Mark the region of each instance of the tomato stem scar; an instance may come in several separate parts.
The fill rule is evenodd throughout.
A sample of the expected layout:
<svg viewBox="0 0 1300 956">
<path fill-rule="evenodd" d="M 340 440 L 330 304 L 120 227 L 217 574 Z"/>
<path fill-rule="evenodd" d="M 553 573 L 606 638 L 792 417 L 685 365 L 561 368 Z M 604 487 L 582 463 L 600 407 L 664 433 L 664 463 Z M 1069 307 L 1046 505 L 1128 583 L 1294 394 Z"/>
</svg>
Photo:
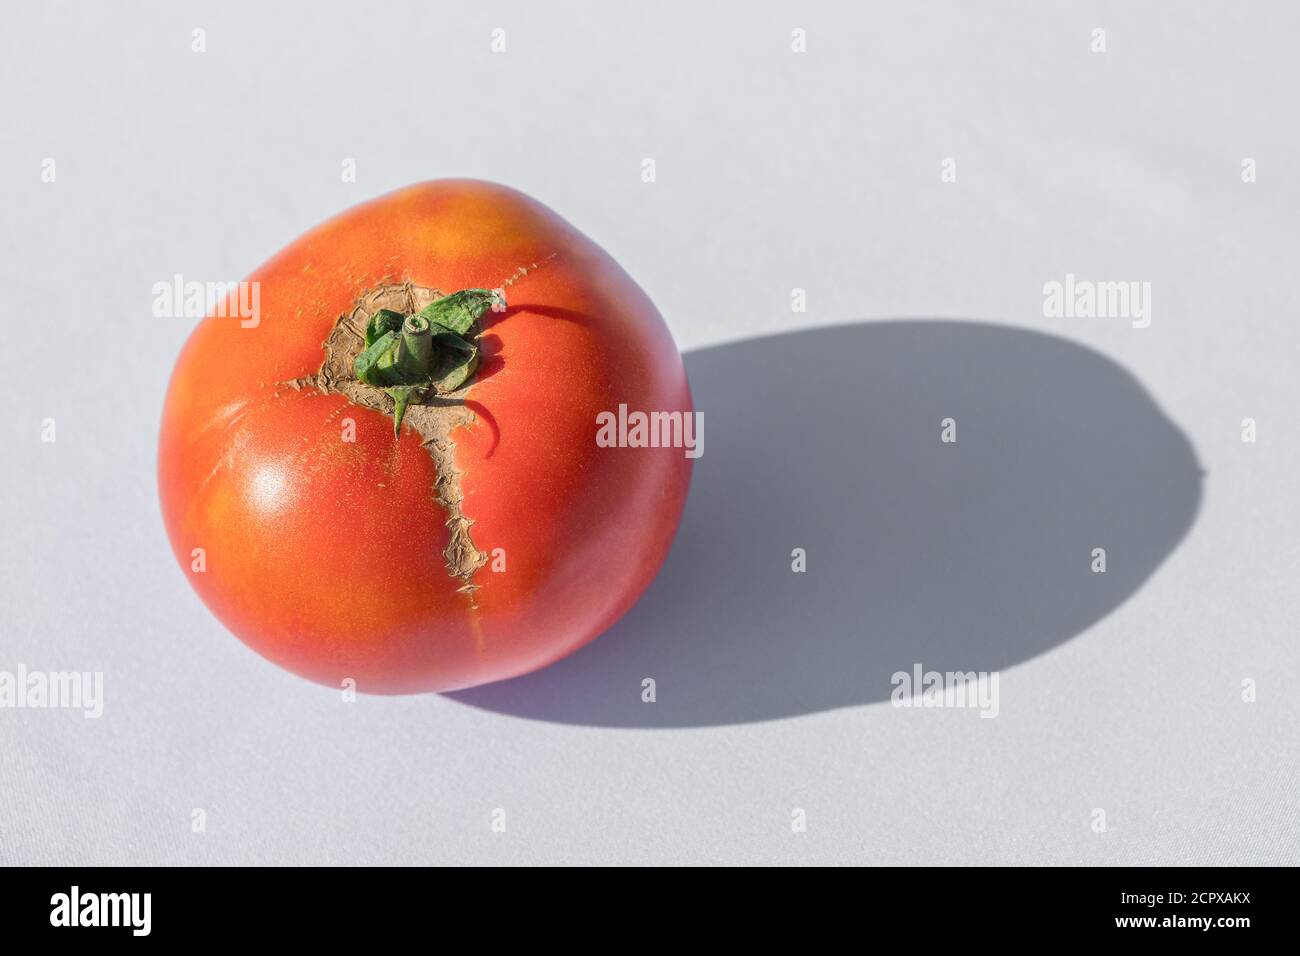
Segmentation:
<svg viewBox="0 0 1300 956">
<path fill-rule="evenodd" d="M 439 290 L 405 281 L 379 285 L 363 292 L 350 312 L 339 315 L 323 345 L 326 357 L 317 373 L 282 383 L 295 389 L 312 388 L 324 394 L 341 394 L 352 404 L 389 415 L 388 400 L 392 400 L 395 434 L 405 419 L 436 466 L 434 497 L 446 514 L 448 542 L 443 554 L 449 574 L 459 579 L 472 607 L 476 607 L 474 573 L 488 562 L 488 555 L 475 546 L 471 532 L 473 520 L 464 513 L 460 471 L 456 466 L 452 433 L 476 420 L 465 400 L 478 367 L 479 351 L 473 324 L 490 309 L 506 309 L 505 289 L 556 257 L 555 253 L 519 269 L 496 290 L 466 289 L 445 297 Z M 387 345 L 378 345 L 388 335 Z"/>
<path fill-rule="evenodd" d="M 505 307 L 503 292 L 481 289 L 467 289 L 433 301 L 420 310 L 407 315 L 388 309 L 380 309 L 371 316 L 365 331 L 365 349 L 355 358 L 353 370 L 359 382 L 385 391 L 394 401 L 394 436 L 398 436 L 409 403 L 420 400 L 429 389 L 444 395 L 466 386 L 479 366 L 479 348 L 464 337 L 483 314 L 493 307 Z"/>
</svg>

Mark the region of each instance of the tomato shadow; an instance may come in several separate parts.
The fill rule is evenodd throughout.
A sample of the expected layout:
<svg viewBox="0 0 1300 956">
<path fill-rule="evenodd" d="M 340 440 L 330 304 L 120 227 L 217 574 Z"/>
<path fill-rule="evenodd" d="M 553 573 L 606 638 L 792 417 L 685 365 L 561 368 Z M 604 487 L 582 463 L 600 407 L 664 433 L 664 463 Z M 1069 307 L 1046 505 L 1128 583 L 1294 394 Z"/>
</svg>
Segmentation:
<svg viewBox="0 0 1300 956">
<path fill-rule="evenodd" d="M 651 728 L 721 725 L 767 720 L 887 700 L 897 671 L 1002 671 L 1068 641 L 1123 603 L 1146 581 L 1189 530 L 1200 504 L 1202 473 L 1190 442 L 1134 377 L 1109 358 L 1059 337 L 978 322 L 888 320 L 786 334 L 694 351 L 684 359 L 707 436 L 680 530 L 665 566 L 635 608 L 606 634 L 569 658 L 529 676 L 449 695 L 475 707 L 540 720 L 584 725 Z M 941 442 L 941 421 L 956 421 L 957 442 Z M 1094 548 L 1105 548 L 1106 573 L 1093 573 Z M 642 702 L 643 679 L 655 680 L 655 703 Z M 792 571 L 796 547 L 806 553 L 806 572 Z"/>
</svg>

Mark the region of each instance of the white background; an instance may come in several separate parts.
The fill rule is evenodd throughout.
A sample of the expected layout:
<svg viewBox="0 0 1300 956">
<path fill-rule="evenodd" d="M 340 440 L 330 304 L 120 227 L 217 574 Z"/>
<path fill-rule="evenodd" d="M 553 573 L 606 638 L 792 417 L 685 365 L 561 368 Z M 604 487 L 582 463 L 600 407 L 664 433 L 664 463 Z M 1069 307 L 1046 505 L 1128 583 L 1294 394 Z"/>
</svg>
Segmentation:
<svg viewBox="0 0 1300 956">
<path fill-rule="evenodd" d="M 30 4 L 6 13 L 0 55 L 0 281 L 7 376 L 0 497 L 0 669 L 103 671 L 105 714 L 0 709 L 0 863 L 1294 863 L 1300 860 L 1297 674 L 1297 251 L 1296 7 L 1290 4 L 464 4 L 268 4 Z M 615 631 L 551 672 L 460 697 L 342 700 L 259 659 L 206 612 L 171 559 L 155 499 L 155 439 L 166 379 L 194 320 L 153 317 L 151 285 L 173 277 L 234 281 L 324 217 L 401 185 L 455 174 L 498 180 L 538 197 L 607 248 L 654 298 L 683 350 L 706 425 L 706 445 L 679 540 L 658 582 Z M 1000 715 L 890 707 L 888 674 L 916 663 L 1000 670 Z M 1042 285 L 1065 276 L 1152 283 L 1152 323 L 1042 317 Z M 957 446 L 938 443 L 941 416 L 960 421 Z M 1092 547 L 1109 547 L 1107 576 L 1088 572 Z M 808 549 L 809 573 L 790 574 L 790 548 Z M 777 332 L 829 327 L 781 342 L 752 342 Z M 658 703 L 639 701 L 645 676 L 658 680 Z M 943 158 L 956 158 L 958 182 L 939 181 Z M 1258 183 L 1242 183 L 1242 158 L 1257 160 Z M 926 318 L 1009 327 L 918 326 Z M 1242 443 L 1242 418 L 1258 421 L 1258 442 Z M 807 290 L 807 313 L 791 313 L 793 288 Z M 807 53 L 791 52 L 792 29 L 807 30 Z M 57 420 L 57 442 L 40 442 L 44 418 Z M 206 29 L 206 53 L 191 52 L 192 29 Z M 344 159 L 356 159 L 358 182 L 340 181 Z M 207 832 L 190 832 L 193 809 L 206 810 Z M 1106 53 L 1090 52 L 1095 27 L 1106 29 Z M 496 27 L 506 30 L 507 53 L 489 50 Z M 794 808 L 806 810 L 807 833 L 791 832 Z M 44 158 L 56 159 L 57 181 L 40 181 Z"/>
</svg>

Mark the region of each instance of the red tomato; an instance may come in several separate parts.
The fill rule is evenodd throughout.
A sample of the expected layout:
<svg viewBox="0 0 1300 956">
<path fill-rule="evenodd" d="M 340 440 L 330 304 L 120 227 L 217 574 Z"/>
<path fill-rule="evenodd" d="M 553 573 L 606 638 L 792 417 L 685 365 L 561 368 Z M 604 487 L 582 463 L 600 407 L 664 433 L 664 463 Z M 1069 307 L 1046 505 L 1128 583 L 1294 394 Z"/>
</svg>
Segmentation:
<svg viewBox="0 0 1300 956">
<path fill-rule="evenodd" d="M 176 557 L 207 607 L 239 638 L 275 664 L 334 687 L 351 677 L 361 691 L 387 693 L 453 690 L 519 675 L 556 661 L 594 638 L 627 611 L 658 572 L 685 504 L 691 461 L 680 447 L 600 447 L 597 416 L 619 409 L 691 414 L 692 404 L 681 358 L 661 317 L 644 293 L 604 251 L 543 205 L 511 189 L 477 181 L 437 181 L 406 188 L 350 210 L 308 232 L 252 274 L 260 314 L 241 320 L 234 307 L 217 309 L 197 326 L 180 355 L 165 399 L 159 447 L 159 487 L 164 519 Z M 397 438 L 389 394 L 355 380 L 355 359 L 370 316 L 380 304 L 406 314 L 459 289 L 498 289 L 511 278 L 505 311 L 486 311 L 464 336 L 482 358 L 469 386 L 443 394 L 431 388 L 409 409 Z"/>
</svg>

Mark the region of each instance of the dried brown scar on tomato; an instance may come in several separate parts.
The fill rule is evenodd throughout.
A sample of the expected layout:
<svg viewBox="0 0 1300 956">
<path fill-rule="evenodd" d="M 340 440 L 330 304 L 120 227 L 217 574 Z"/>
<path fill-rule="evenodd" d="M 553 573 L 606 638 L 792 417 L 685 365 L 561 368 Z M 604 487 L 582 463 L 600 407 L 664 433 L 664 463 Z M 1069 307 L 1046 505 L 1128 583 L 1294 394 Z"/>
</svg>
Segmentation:
<svg viewBox="0 0 1300 956">
<path fill-rule="evenodd" d="M 407 407 L 402 421 L 419 435 L 436 468 L 434 498 L 447 515 L 446 524 L 450 532 L 448 545 L 443 554 L 449 574 L 463 581 L 460 590 L 471 595 L 478 586 L 470 583 L 476 571 L 487 563 L 488 555 L 475 547 L 470 532 L 473 522 L 462 510 L 461 472 L 456 468 L 452 431 L 475 421 L 475 414 L 463 404 L 472 387 L 472 376 L 460 387 L 439 395 L 432 389 Z M 287 383 L 296 388 L 315 388 L 324 393 L 342 394 L 351 402 L 393 417 L 395 401 L 383 389 L 358 381 L 354 362 L 366 347 L 366 331 L 372 317 L 383 309 L 404 315 L 420 312 L 432 303 L 449 298 L 438 290 L 407 283 L 382 285 L 364 293 L 349 314 L 340 315 L 324 344 L 326 357 L 318 374 Z"/>
</svg>

